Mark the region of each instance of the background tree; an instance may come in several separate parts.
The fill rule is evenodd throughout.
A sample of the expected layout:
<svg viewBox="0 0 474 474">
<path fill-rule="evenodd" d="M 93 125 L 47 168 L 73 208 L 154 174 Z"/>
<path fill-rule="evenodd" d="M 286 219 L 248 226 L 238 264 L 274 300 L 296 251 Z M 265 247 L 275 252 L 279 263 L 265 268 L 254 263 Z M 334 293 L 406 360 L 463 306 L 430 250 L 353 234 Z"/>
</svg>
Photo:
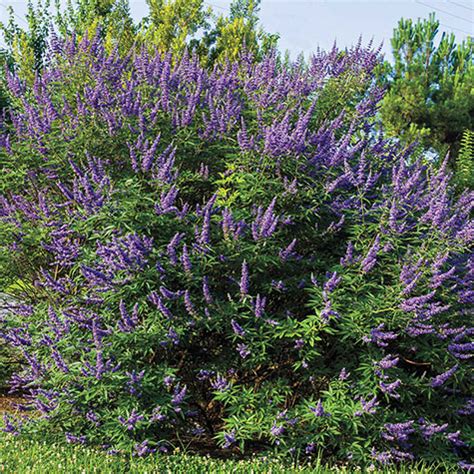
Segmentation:
<svg viewBox="0 0 474 474">
<path fill-rule="evenodd" d="M 385 63 L 382 75 L 382 83 L 389 88 L 381 107 L 381 116 L 384 124 L 389 133 L 407 143 L 417 140 L 421 142 L 425 148 L 434 151 L 441 157 L 449 152 L 451 159 L 450 163 L 455 167 L 455 161 L 459 151 L 460 141 L 465 129 L 473 130 L 474 104 L 474 67 L 472 62 L 473 52 L 473 42 L 471 38 L 456 45 L 454 35 L 443 32 L 439 38 L 439 22 L 432 13 L 429 18 L 416 21 L 401 19 L 391 41 L 394 59 L 394 64 Z"/>
<path fill-rule="evenodd" d="M 13 8 L 9 8 L 9 19 L 7 23 L 0 22 L 0 30 L 7 48 L 3 50 L 2 55 L 4 59 L 11 67 L 15 64 L 20 77 L 31 84 L 34 80 L 35 72 L 39 70 L 42 66 L 44 61 L 44 55 L 46 50 L 49 27 L 51 21 L 50 8 L 50 0 L 43 1 L 45 2 L 40 1 L 35 5 L 29 0 L 25 17 L 27 18 L 22 21 L 26 24 L 26 28 L 18 25 L 17 18 L 21 18 L 15 15 Z"/>
<path fill-rule="evenodd" d="M 149 15 L 143 19 L 137 41 L 153 48 L 158 48 L 159 51 L 169 51 L 175 53 L 181 52 L 189 46 L 193 49 L 197 47 L 199 42 L 195 38 L 199 30 L 203 30 L 209 28 L 207 21 L 210 15 L 210 9 L 204 9 L 204 5 L 202 0 L 146 0 L 149 7 Z"/>
<path fill-rule="evenodd" d="M 73 31 L 77 34 L 82 35 L 86 33 L 92 38 L 99 28 L 106 40 L 105 43 L 108 50 L 118 46 L 120 52 L 124 52 L 129 51 L 135 40 L 137 28 L 130 14 L 129 4 L 127 0 L 68 0 L 65 7 L 57 3 L 56 8 L 55 25 L 61 35 L 64 36 L 70 35 Z"/>
<path fill-rule="evenodd" d="M 226 59 L 234 60 L 238 58 L 242 51 L 243 47 L 260 59 L 267 52 L 275 48 L 278 40 L 278 35 L 265 32 L 259 23 L 260 0 L 234 0 L 230 6 L 230 15 L 227 17 L 221 14 L 217 19 L 215 25 L 205 36 L 204 41 L 210 53 L 210 61 Z"/>
</svg>

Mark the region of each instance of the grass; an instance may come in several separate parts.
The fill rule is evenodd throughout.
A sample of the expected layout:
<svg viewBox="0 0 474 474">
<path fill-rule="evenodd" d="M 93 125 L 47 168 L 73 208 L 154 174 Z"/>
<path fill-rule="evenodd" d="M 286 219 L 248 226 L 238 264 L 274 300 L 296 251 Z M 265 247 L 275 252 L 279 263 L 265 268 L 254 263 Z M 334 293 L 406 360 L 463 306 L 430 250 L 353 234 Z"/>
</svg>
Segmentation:
<svg viewBox="0 0 474 474">
<path fill-rule="evenodd" d="M 104 453 L 83 447 L 52 444 L 7 436 L 0 436 L 0 472 L 20 474 L 25 473 L 51 474 L 62 473 L 124 473 L 128 472 L 140 474 L 151 473 L 184 473 L 188 474 L 207 473 L 224 473 L 249 474 L 271 473 L 276 474 L 293 472 L 298 473 L 309 473 L 315 470 L 307 468 L 295 469 L 288 468 L 275 461 L 266 459 L 243 461 L 219 460 L 201 456 L 193 456 L 185 454 L 163 455 L 151 456 L 145 459 L 121 456 L 111 456 Z"/>
<path fill-rule="evenodd" d="M 0 473 L 17 474 L 56 474 L 61 473 L 76 474 L 105 473 L 116 474 L 123 473 L 150 474 L 154 473 L 165 474 L 169 473 L 178 474 L 279 474 L 294 473 L 307 474 L 314 473 L 318 474 L 335 473 L 371 472 L 411 474 L 440 472 L 447 473 L 456 471 L 446 465 L 423 465 L 409 466 L 404 468 L 380 470 L 363 470 L 352 467 L 348 468 L 324 467 L 318 464 L 311 467 L 304 467 L 294 468 L 286 466 L 279 461 L 266 458 L 257 458 L 250 460 L 218 460 L 207 457 L 187 454 L 157 455 L 142 459 L 123 456 L 111 456 L 93 449 L 76 446 L 54 444 L 0 434 Z"/>
</svg>

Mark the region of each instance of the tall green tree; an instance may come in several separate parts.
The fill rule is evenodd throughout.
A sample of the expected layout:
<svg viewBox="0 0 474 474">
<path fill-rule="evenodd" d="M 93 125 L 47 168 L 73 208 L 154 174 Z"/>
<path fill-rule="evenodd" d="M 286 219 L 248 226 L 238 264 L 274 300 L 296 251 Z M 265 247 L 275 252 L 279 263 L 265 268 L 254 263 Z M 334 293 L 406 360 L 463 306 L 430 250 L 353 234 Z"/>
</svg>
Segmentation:
<svg viewBox="0 0 474 474">
<path fill-rule="evenodd" d="M 456 45 L 455 35 L 439 32 L 439 22 L 432 13 L 429 18 L 416 21 L 401 19 L 395 29 L 391 42 L 394 59 L 394 64 L 385 63 L 381 77 L 388 90 L 381 108 L 381 116 L 385 127 L 391 135 L 396 136 L 407 143 L 417 140 L 427 149 L 434 151 L 442 158 L 448 152 L 451 158 L 450 162 L 454 168 L 464 130 L 473 130 L 474 110 L 474 85 L 473 40 L 469 38 Z"/>
<path fill-rule="evenodd" d="M 129 51 L 135 40 L 137 28 L 131 16 L 129 6 L 128 0 L 68 0 L 64 6 L 57 0 L 56 1 L 56 7 L 55 26 L 59 31 L 62 36 L 66 36 L 73 31 L 80 36 L 86 34 L 93 36 L 100 30 L 105 39 L 105 45 L 109 50 L 117 46 L 121 52 Z"/>
<path fill-rule="evenodd" d="M 137 43 L 145 45 L 152 49 L 157 49 L 163 52 L 172 52 L 178 54 L 182 52 L 189 47 L 195 50 L 198 45 L 199 41 L 196 40 L 196 36 L 200 30 L 205 30 L 210 27 L 207 21 L 210 15 L 210 9 L 204 7 L 203 0 L 147 0 L 149 11 L 148 15 L 142 20 L 139 32 L 136 39 Z"/>
<path fill-rule="evenodd" d="M 230 11 L 229 15 L 211 13 L 209 17 L 210 21 L 199 42 L 197 50 L 201 51 L 201 55 L 207 57 L 208 62 L 211 63 L 228 60 L 234 60 L 238 58 L 244 48 L 253 53 L 258 60 L 264 53 L 276 47 L 279 35 L 266 32 L 259 22 L 260 0 L 233 0 L 230 5 Z"/>
<path fill-rule="evenodd" d="M 34 79 L 36 71 L 40 70 L 43 65 L 47 43 L 49 28 L 51 22 L 50 5 L 50 0 L 39 1 L 35 4 L 30 0 L 27 5 L 26 18 L 21 20 L 26 24 L 19 25 L 17 21 L 18 17 L 14 12 L 13 8 L 9 7 L 9 20 L 5 23 L 0 21 L 0 32 L 7 47 L 2 52 L 3 65 L 5 62 L 11 67 L 16 66 L 16 69 L 22 79 L 31 83 Z"/>
</svg>

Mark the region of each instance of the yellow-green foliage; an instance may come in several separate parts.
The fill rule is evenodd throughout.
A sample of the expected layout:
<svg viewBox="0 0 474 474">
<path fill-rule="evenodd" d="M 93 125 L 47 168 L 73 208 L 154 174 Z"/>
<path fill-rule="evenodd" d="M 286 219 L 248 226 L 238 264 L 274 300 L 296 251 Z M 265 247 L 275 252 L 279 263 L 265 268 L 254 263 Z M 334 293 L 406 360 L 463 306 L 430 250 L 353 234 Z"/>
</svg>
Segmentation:
<svg viewBox="0 0 474 474">
<path fill-rule="evenodd" d="M 12 47 L 13 55 L 13 59 L 18 66 L 18 74 L 22 79 L 26 80 L 29 85 L 33 85 L 35 74 L 35 56 L 33 47 L 29 41 L 26 33 L 22 31 L 14 38 Z"/>
<path fill-rule="evenodd" d="M 266 33 L 258 24 L 259 0 L 234 0 L 230 6 L 230 16 L 219 16 L 216 22 L 215 30 L 210 33 L 215 36 L 215 47 L 211 54 L 211 59 L 220 62 L 228 60 L 237 60 L 244 47 L 250 52 L 257 56 L 257 57 L 275 46 L 279 35 Z"/>
<path fill-rule="evenodd" d="M 46 48 L 48 31 L 50 23 L 50 14 L 49 12 L 50 4 L 49 0 L 42 1 L 40 0 L 35 7 L 31 1 L 28 1 L 26 17 L 27 29 L 22 29 L 17 25 L 15 20 L 16 16 L 12 8 L 8 9 L 9 19 L 7 23 L 0 22 L 0 31 L 9 51 L 9 55 L 5 58 L 9 64 L 14 63 L 16 67 L 19 77 L 29 85 L 33 83 L 36 71 L 42 67 L 44 58 L 44 53 Z"/>
<path fill-rule="evenodd" d="M 89 38 L 95 36 L 99 30 L 105 39 L 104 44 L 108 51 L 118 48 L 121 53 L 124 53 L 131 48 L 135 40 L 136 28 L 129 12 L 129 5 L 127 0 L 74 0 L 76 1 L 68 0 L 65 10 L 58 7 L 56 19 L 57 26 L 63 35 L 68 35 L 74 30 L 79 37 L 87 34 Z"/>
<path fill-rule="evenodd" d="M 463 188 L 474 189 L 474 131 L 470 130 L 465 130 L 461 142 L 461 148 L 456 163 L 455 177 L 457 185 Z"/>
<path fill-rule="evenodd" d="M 189 40 L 200 28 L 204 26 L 206 19 L 209 15 L 209 10 L 203 9 L 203 0 L 147 0 L 149 11 L 148 23 L 139 33 L 137 37 L 137 42 L 144 44 L 152 49 L 157 49 L 162 52 L 167 51 L 178 53 L 183 51 L 186 47 Z"/>
<path fill-rule="evenodd" d="M 238 17 L 232 20 L 227 18 L 222 17 L 218 19 L 217 28 L 220 34 L 219 34 L 216 45 L 217 50 L 220 57 L 226 56 L 231 60 L 237 59 L 242 49 L 243 44 L 251 46 L 255 45 L 257 40 L 256 33 L 249 22 L 242 17 Z"/>
</svg>

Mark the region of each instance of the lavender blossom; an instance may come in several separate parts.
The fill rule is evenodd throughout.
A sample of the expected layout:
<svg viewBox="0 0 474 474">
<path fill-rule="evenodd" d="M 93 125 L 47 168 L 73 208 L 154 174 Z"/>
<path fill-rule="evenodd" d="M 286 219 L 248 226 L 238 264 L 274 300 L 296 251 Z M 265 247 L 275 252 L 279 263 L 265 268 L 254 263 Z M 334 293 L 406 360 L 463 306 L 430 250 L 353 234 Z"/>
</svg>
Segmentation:
<svg viewBox="0 0 474 474">
<path fill-rule="evenodd" d="M 125 303 L 121 300 L 119 306 L 121 318 L 118 323 L 118 326 L 121 332 L 131 332 L 138 324 L 138 304 L 134 305 L 131 316 L 128 312 L 125 306 Z"/>
<path fill-rule="evenodd" d="M 302 348 L 304 344 L 304 340 L 302 339 L 297 339 L 296 341 L 295 339 L 295 343 L 294 347 L 297 349 L 301 349 Z"/>
<path fill-rule="evenodd" d="M 448 433 L 446 434 L 446 438 L 453 446 L 458 447 L 467 447 L 468 445 L 464 441 L 460 439 L 461 431 L 456 431 L 458 432 Z"/>
<path fill-rule="evenodd" d="M 431 380 L 431 387 L 435 388 L 443 385 L 458 369 L 459 365 L 457 364 L 455 365 L 445 372 L 435 377 Z"/>
<path fill-rule="evenodd" d="M 354 247 L 352 243 L 353 242 L 349 242 L 346 251 L 345 255 L 340 260 L 340 264 L 345 267 L 349 266 L 350 265 L 355 261 L 354 252 Z"/>
<path fill-rule="evenodd" d="M 380 401 L 377 401 L 377 396 L 374 396 L 373 398 L 368 401 L 365 401 L 362 397 L 360 400 L 362 411 L 356 411 L 354 415 L 357 416 L 362 416 L 363 413 L 372 414 L 376 413 L 376 410 L 379 405 Z"/>
<path fill-rule="evenodd" d="M 240 294 L 243 296 L 247 295 L 249 290 L 249 271 L 247 262 L 244 259 L 242 266 L 240 284 Z"/>
<path fill-rule="evenodd" d="M 445 432 L 448 427 L 448 423 L 442 424 L 444 425 L 439 425 L 432 423 L 426 423 L 426 421 L 422 418 L 420 418 L 419 422 L 418 420 L 420 430 L 424 439 L 428 440 L 433 436 L 436 434 Z"/>
<path fill-rule="evenodd" d="M 261 297 L 258 293 L 257 295 L 254 304 L 254 313 L 256 318 L 260 318 L 263 316 L 265 309 L 266 301 L 266 297 Z"/>
<path fill-rule="evenodd" d="M 402 423 L 386 423 L 384 426 L 385 431 L 381 434 L 383 438 L 389 441 L 393 441 L 404 444 L 408 441 L 411 435 L 415 432 L 414 426 L 414 421 L 409 421 Z"/>
<path fill-rule="evenodd" d="M 244 337 L 246 332 L 245 331 L 233 318 L 231 321 L 232 330 L 237 336 Z"/>
<path fill-rule="evenodd" d="M 336 271 L 332 273 L 327 275 L 328 279 L 325 283 L 323 288 L 326 293 L 331 293 L 335 290 L 342 280 L 342 277 L 338 276 Z"/>
<path fill-rule="evenodd" d="M 206 276 L 203 277 L 202 286 L 204 298 L 207 304 L 212 304 L 213 300 L 210 290 L 209 285 L 208 277 Z"/>
<path fill-rule="evenodd" d="M 367 273 L 376 265 L 377 261 L 377 255 L 380 249 L 380 235 L 377 236 L 373 244 L 369 250 L 366 256 L 361 263 L 363 273 Z"/>
<path fill-rule="evenodd" d="M 382 359 L 377 364 L 381 369 L 386 370 L 387 370 L 394 367 L 398 364 L 399 360 L 399 357 L 396 357 L 389 354 Z"/>
<path fill-rule="evenodd" d="M 182 250 L 181 262 L 185 271 L 187 274 L 191 274 L 192 268 L 187 246 L 185 243 Z"/>
<path fill-rule="evenodd" d="M 315 414 L 316 417 L 327 417 L 332 416 L 324 410 L 321 400 L 319 400 L 316 406 L 317 407 L 309 407 L 311 411 Z"/>
<path fill-rule="evenodd" d="M 239 353 L 240 357 L 244 359 L 248 357 L 251 353 L 251 352 L 246 344 L 240 343 L 237 346 L 237 350 Z"/>
<path fill-rule="evenodd" d="M 138 373 L 135 371 L 130 372 L 126 372 L 126 375 L 130 378 L 127 382 L 128 391 L 132 395 L 138 396 L 140 391 L 141 382 L 144 377 L 145 373 L 144 369 L 143 371 L 142 371 Z"/>
<path fill-rule="evenodd" d="M 223 448 L 228 448 L 232 446 L 236 441 L 235 434 L 235 430 L 233 430 L 229 433 L 224 433 L 224 443 Z"/>
<path fill-rule="evenodd" d="M 11 416 L 4 414 L 3 417 L 3 424 L 4 426 L 0 429 L 5 433 L 7 433 L 12 435 L 17 436 L 20 434 L 20 429 L 21 423 L 14 423 Z"/>
<path fill-rule="evenodd" d="M 283 435 L 285 431 L 285 427 L 281 425 L 277 425 L 275 422 L 271 427 L 270 432 L 273 437 L 278 438 Z"/>
<path fill-rule="evenodd" d="M 474 414 L 474 399 L 469 399 L 463 407 L 458 410 L 457 411 L 458 414 L 461 415 L 469 416 Z"/>
<path fill-rule="evenodd" d="M 171 402 L 173 406 L 177 406 L 183 403 L 185 397 L 187 392 L 187 388 L 185 384 L 182 388 L 179 384 L 175 387 Z"/>
<path fill-rule="evenodd" d="M 148 439 L 143 441 L 144 442 L 139 443 L 134 446 L 134 451 L 137 457 L 142 457 L 152 453 L 156 452 L 156 449 L 152 448 L 150 448 Z"/>
<path fill-rule="evenodd" d="M 189 290 L 185 290 L 184 298 L 184 302 L 185 308 L 189 315 L 194 316 L 196 315 L 196 311 L 191 299 L 190 292 Z"/>
<path fill-rule="evenodd" d="M 396 339 L 398 336 L 397 334 L 391 331 L 384 331 L 384 325 L 383 323 L 371 330 L 370 337 L 366 336 L 363 338 L 364 342 L 370 342 L 375 344 L 380 347 L 387 347 L 389 342 Z"/>
<path fill-rule="evenodd" d="M 153 292 L 149 294 L 148 299 L 150 302 L 154 304 L 163 315 L 164 316 L 168 319 L 173 319 L 173 316 L 171 312 L 165 305 L 161 297 L 154 290 Z"/>
<path fill-rule="evenodd" d="M 345 367 L 343 367 L 340 372 L 338 378 L 340 381 L 344 381 L 347 380 L 350 374 L 351 373 L 348 373 Z"/>
<path fill-rule="evenodd" d="M 263 212 L 261 207 L 258 208 L 256 217 L 252 225 L 252 233 L 254 240 L 265 239 L 270 237 L 275 231 L 279 221 L 279 217 L 274 214 L 274 209 L 276 202 L 276 198 L 273 198 L 267 209 Z"/>
<path fill-rule="evenodd" d="M 215 390 L 221 392 L 225 391 L 226 390 L 230 387 L 230 383 L 223 377 L 219 375 L 217 375 L 215 379 L 211 381 L 211 387 Z"/>
<path fill-rule="evenodd" d="M 386 384 L 385 382 L 381 382 L 380 381 L 379 386 L 383 393 L 387 394 L 388 395 L 393 398 L 398 399 L 400 398 L 400 396 L 396 391 L 400 386 L 401 385 L 401 381 L 399 379 L 391 383 Z"/>
<path fill-rule="evenodd" d="M 280 259 L 284 262 L 288 260 L 290 257 L 294 256 L 294 249 L 296 245 L 297 240 L 295 237 L 285 249 L 280 250 L 279 255 Z"/>
<path fill-rule="evenodd" d="M 150 419 L 153 422 L 162 422 L 166 420 L 167 418 L 167 416 L 166 415 L 162 413 L 162 408 L 161 406 L 156 406 L 153 410 Z"/>
<path fill-rule="evenodd" d="M 177 264 L 176 248 L 184 236 L 184 234 L 177 232 L 167 246 L 167 250 L 168 256 L 172 264 L 175 265 Z"/>
<path fill-rule="evenodd" d="M 325 306 L 321 312 L 321 319 L 327 324 L 332 316 L 336 318 L 337 319 L 341 318 L 340 317 L 339 313 L 332 309 L 332 304 L 330 300 L 325 301 Z"/>
<path fill-rule="evenodd" d="M 86 442 L 86 437 L 84 436 L 78 436 L 74 435 L 71 433 L 66 432 L 65 434 L 66 440 L 69 444 L 80 444 L 84 445 Z"/>
</svg>

